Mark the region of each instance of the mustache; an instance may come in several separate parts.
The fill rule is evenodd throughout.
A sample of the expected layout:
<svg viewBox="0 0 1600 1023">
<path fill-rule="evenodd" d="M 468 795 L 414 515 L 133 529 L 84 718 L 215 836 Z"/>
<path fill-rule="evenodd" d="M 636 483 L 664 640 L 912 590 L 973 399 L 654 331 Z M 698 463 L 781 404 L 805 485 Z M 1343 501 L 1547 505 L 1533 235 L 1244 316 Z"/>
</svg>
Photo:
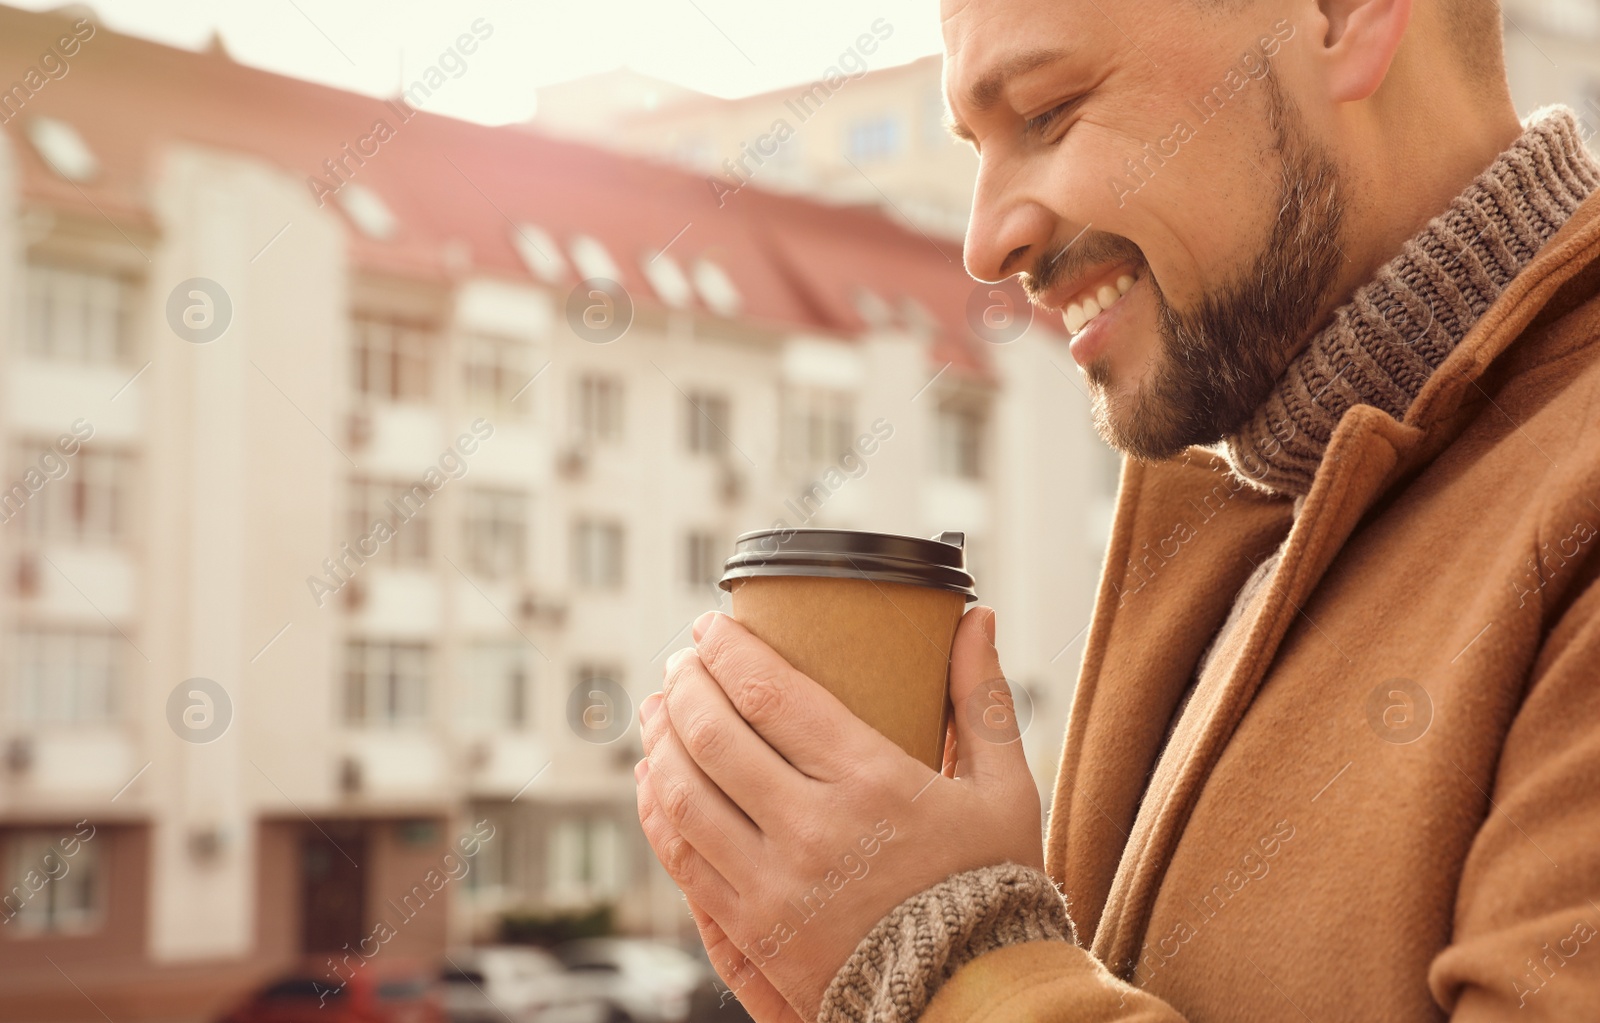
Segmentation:
<svg viewBox="0 0 1600 1023">
<path fill-rule="evenodd" d="M 1132 259 L 1144 264 L 1143 252 L 1133 243 L 1124 237 L 1103 232 L 1085 231 L 1072 241 L 1047 251 L 1038 261 L 1034 268 L 1019 275 L 1019 282 L 1031 302 L 1040 305 L 1041 297 L 1063 280 L 1072 278 L 1093 267 Z"/>
</svg>

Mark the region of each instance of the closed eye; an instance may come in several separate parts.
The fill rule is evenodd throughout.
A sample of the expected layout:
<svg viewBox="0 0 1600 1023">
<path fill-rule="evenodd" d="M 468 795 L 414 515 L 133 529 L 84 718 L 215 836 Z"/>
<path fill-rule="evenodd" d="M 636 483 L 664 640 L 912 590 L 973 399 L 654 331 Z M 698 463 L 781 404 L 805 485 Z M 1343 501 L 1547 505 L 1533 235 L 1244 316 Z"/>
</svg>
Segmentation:
<svg viewBox="0 0 1600 1023">
<path fill-rule="evenodd" d="M 1062 116 L 1069 112 L 1081 102 L 1082 97 L 1075 97 L 1059 104 L 1025 121 L 1024 130 L 1026 134 L 1036 137 L 1042 136 L 1043 132 Z"/>
</svg>

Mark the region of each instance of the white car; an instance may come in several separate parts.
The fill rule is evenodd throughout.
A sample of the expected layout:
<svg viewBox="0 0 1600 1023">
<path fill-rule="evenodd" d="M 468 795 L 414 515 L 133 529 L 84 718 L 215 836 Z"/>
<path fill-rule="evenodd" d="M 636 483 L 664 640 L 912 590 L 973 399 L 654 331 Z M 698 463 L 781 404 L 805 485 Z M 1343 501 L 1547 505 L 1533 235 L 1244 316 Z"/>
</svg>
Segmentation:
<svg viewBox="0 0 1600 1023">
<path fill-rule="evenodd" d="M 600 938 L 574 941 L 558 947 L 555 953 L 574 977 L 586 979 L 588 991 L 606 1000 L 612 1008 L 610 1023 L 682 1023 L 688 1018 L 693 992 L 709 979 L 709 968 L 688 953 L 667 944 L 642 939 Z"/>
<path fill-rule="evenodd" d="M 588 984 L 568 974 L 561 962 L 543 950 L 519 946 L 491 946 L 448 952 L 440 971 L 445 1011 L 452 1023 L 605 1023 L 611 1008 L 605 1000 L 590 993 Z"/>
</svg>

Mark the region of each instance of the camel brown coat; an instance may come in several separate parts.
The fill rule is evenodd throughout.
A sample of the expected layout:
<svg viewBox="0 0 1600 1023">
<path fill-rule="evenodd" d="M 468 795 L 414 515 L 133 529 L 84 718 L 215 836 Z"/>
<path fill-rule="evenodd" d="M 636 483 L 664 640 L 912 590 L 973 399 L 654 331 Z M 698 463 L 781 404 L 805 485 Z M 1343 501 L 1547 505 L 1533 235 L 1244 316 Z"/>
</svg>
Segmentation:
<svg viewBox="0 0 1600 1023">
<path fill-rule="evenodd" d="M 1370 406 L 1356 406 L 1341 419 L 1297 519 L 1289 500 L 1241 486 L 1212 452 L 1196 448 L 1171 463 L 1127 465 L 1049 818 L 1046 868 L 1065 893 L 1081 945 L 1043 940 L 1003 947 L 969 962 L 937 991 L 923 1023 L 994 1021 L 1451 1021 L 1600 1019 L 1600 546 L 1600 193 L 1588 200 L 1457 346 L 1399 422 Z M 1216 654 L 1229 664 L 1218 686 L 1201 686 L 1162 757 L 1162 738 L 1197 663 L 1253 567 L 1289 534 L 1279 567 Z M 1148 779 L 1151 813 L 1136 814 Z"/>
</svg>

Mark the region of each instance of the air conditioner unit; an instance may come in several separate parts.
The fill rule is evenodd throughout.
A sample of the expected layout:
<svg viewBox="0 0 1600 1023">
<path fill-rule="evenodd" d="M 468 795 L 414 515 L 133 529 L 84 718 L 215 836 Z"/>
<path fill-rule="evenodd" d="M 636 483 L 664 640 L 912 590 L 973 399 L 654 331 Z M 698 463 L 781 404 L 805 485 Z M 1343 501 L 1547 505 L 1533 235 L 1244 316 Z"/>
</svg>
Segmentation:
<svg viewBox="0 0 1600 1023">
<path fill-rule="evenodd" d="M 738 503 L 743 496 L 745 488 L 745 481 L 742 473 L 731 465 L 725 464 L 721 467 L 719 483 L 719 490 L 720 496 L 724 503 L 730 505 Z"/>
<path fill-rule="evenodd" d="M 39 596 L 40 586 L 39 557 L 29 551 L 19 554 L 16 571 L 15 582 L 17 595 L 24 599 L 31 599 Z"/>
<path fill-rule="evenodd" d="M 586 470 L 589 458 L 587 450 L 583 446 L 574 445 L 564 449 L 557 455 L 556 464 L 557 471 L 562 478 L 569 479 L 574 479 L 582 475 Z"/>
<path fill-rule="evenodd" d="M 192 859 L 201 864 L 210 864 L 220 859 L 228 844 L 228 835 L 221 826 L 213 824 L 192 828 L 188 836 L 188 850 Z"/>
<path fill-rule="evenodd" d="M 343 756 L 339 763 L 338 786 L 341 793 L 347 796 L 357 795 L 363 787 L 363 772 L 360 760 L 353 756 Z"/>
<path fill-rule="evenodd" d="M 524 620 L 558 628 L 565 623 L 567 612 L 567 605 L 563 602 L 542 597 L 533 589 L 527 589 L 522 592 L 518 607 L 519 614 Z"/>
<path fill-rule="evenodd" d="M 9 772 L 16 775 L 26 774 L 32 767 L 35 759 L 35 747 L 33 738 L 29 736 L 14 736 L 7 742 L 5 753 L 5 763 Z"/>
<path fill-rule="evenodd" d="M 359 449 L 365 447 L 370 443 L 373 432 L 373 421 L 370 412 L 361 411 L 350 414 L 348 422 L 348 429 L 349 441 L 352 446 Z"/>
<path fill-rule="evenodd" d="M 346 610 L 353 613 L 360 611 L 365 604 L 367 596 L 364 587 L 360 581 L 355 579 L 351 579 L 344 584 L 342 591 Z"/>
</svg>

